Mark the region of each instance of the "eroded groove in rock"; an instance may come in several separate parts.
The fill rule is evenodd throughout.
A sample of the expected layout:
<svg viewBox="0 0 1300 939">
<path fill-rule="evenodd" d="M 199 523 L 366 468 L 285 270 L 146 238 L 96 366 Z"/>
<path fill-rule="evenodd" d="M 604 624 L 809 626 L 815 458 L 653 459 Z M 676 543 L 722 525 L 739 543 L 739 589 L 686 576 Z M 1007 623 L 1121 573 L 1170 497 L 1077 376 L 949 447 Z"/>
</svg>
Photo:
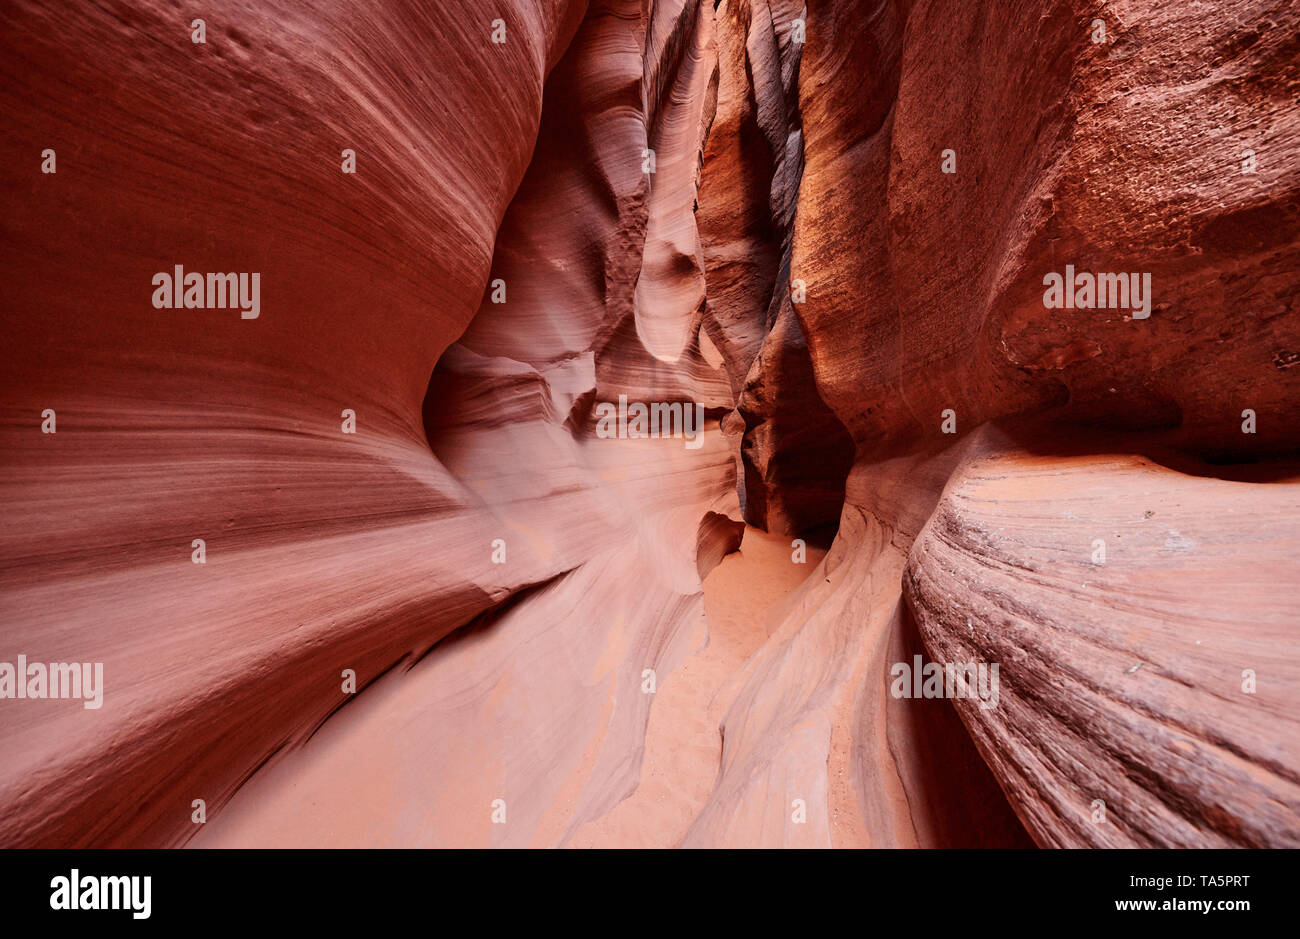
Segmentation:
<svg viewBox="0 0 1300 939">
<path fill-rule="evenodd" d="M 1136 846 L 1294 846 L 1300 842 L 1300 775 L 1294 763 L 1300 737 L 1291 691 L 1300 681 L 1299 587 L 1290 575 L 1300 562 L 1293 524 L 1300 502 L 1294 485 L 1254 484 L 1189 477 L 1137 457 L 1109 455 L 1099 446 L 1097 455 L 1042 455 L 1011 449 L 963 464 L 910 555 L 904 591 L 933 655 L 939 660 L 1001 662 L 1000 701 L 995 709 L 957 700 L 959 712 L 1038 841 L 1051 845 Z M 1094 824 L 1099 802 L 1108 824 Z"/>
<path fill-rule="evenodd" d="M 380 0 L 363 15 L 312 0 L 215 0 L 199 42 L 168 3 L 17 3 L 0 11 L 7 353 L 0 430 L 0 845 L 787 846 L 1295 846 L 1300 844 L 1300 596 L 1296 595 L 1300 381 L 1299 15 L 1283 0 L 1088 4 L 1078 0 L 501 0 Z M 16 692 L 21 661 L 103 664 L 102 705 Z M 216 270 L 256 277 L 257 298 L 216 293 Z"/>
<path fill-rule="evenodd" d="M 577 559 L 542 558 L 521 544 L 511 567 L 489 562 L 489 513 L 430 457 L 420 438 L 420 404 L 431 364 L 470 320 L 488 269 L 495 229 L 529 159 L 546 74 L 579 24 L 581 6 L 511 2 L 501 7 L 519 41 L 505 48 L 467 40 L 472 3 L 449 18 L 401 3 L 379 4 L 363 22 L 328 4 L 215 3 L 205 13 L 213 24 L 242 24 L 206 45 L 192 44 L 169 6 L 73 7 L 9 4 L 4 12 L 5 118 L 26 130 L 3 140 L 7 192 L 20 194 L 21 211 L 6 214 L 6 272 L 16 285 L 5 315 L 11 351 L 5 366 L 3 616 L 5 647 L 37 661 L 102 662 L 111 690 L 97 713 L 66 702 L 4 714 L 0 844 L 170 844 L 190 836 L 192 799 L 218 808 L 241 776 L 338 705 L 345 667 L 364 685 L 404 654 L 426 646 L 511 590 Z M 257 320 L 234 311 L 154 310 L 149 277 L 176 265 L 190 271 L 258 271 L 263 289 Z M 30 191 L 25 171 L 30 140 L 50 141 L 62 158 L 52 185 Z M 31 437 L 25 415 L 49 408 L 58 414 L 57 434 Z M 480 115 L 473 135 L 442 102 L 449 99 Z M 359 174 L 340 174 L 340 152 L 359 149 Z M 356 414 L 357 434 L 341 436 L 344 408 Z M 194 539 L 206 544 L 206 564 L 189 561 Z"/>
<path fill-rule="evenodd" d="M 698 450 L 679 439 L 611 442 L 592 433 L 592 408 L 611 400 L 699 402 L 708 415 L 733 405 L 725 374 L 704 360 L 693 338 L 671 362 L 653 354 L 640 339 L 627 251 L 637 251 L 658 210 L 641 168 L 647 125 L 701 111 L 697 58 L 707 11 L 686 10 L 659 28 L 684 31 L 696 52 L 683 51 L 670 96 L 685 96 L 663 116 L 650 115 L 626 90 L 639 88 L 644 24 L 637 4 L 593 4 L 570 49 L 551 75 L 534 159 L 499 231 L 491 279 L 505 282 L 504 303 L 493 299 L 491 283 L 472 325 L 435 368 L 424 404 L 426 438 L 439 460 L 495 513 L 502 540 L 549 559 L 570 557 L 563 546 L 581 541 L 594 549 L 566 577 L 446 642 L 408 673 L 392 675 L 297 752 L 290 753 L 242 790 L 220 822 L 207 827 L 195 844 L 551 846 L 566 844 L 581 827 L 609 813 L 641 784 L 643 740 L 653 698 L 643 690 L 646 670 L 666 675 L 699 643 L 700 581 L 740 539 L 734 463 L 714 417 L 702 431 Z M 331 828 L 328 820 L 346 812 L 375 766 L 397 781 L 398 792 L 351 825 Z M 615 67 L 620 95 L 590 97 L 591 110 L 573 111 L 573 89 L 608 80 Z M 641 285 L 676 278 L 642 268 Z M 490 808 L 498 799 L 510 822 L 494 825 Z M 413 717 L 396 736 L 386 731 L 400 713 Z M 681 150 L 689 156 L 699 147 L 692 138 Z M 584 158 L 595 141 L 600 159 Z M 699 324 L 694 310 L 682 322 Z"/>
<path fill-rule="evenodd" d="M 805 834 L 782 821 L 795 788 L 811 793 L 824 824 L 806 843 L 936 843 L 946 826 L 919 820 L 910 793 L 926 776 L 922 756 L 902 746 L 897 711 L 927 703 L 886 698 L 889 675 L 865 666 L 872 642 L 899 645 L 903 621 L 882 613 L 900 602 L 899 568 L 953 472 L 973 451 L 1006 446 L 992 430 L 949 443 L 988 422 L 1035 409 L 1053 414 L 1034 431 L 1048 444 L 1081 436 L 1080 424 L 1149 431 L 1121 445 L 1173 444 L 1216 460 L 1264 461 L 1297 445 L 1289 420 L 1299 391 L 1278 351 L 1296 346 L 1294 192 L 1284 173 L 1242 172 L 1245 140 L 1268 143 L 1279 168 L 1296 164 L 1295 69 L 1278 65 L 1293 44 L 1292 15 L 1269 3 L 1224 3 L 1209 11 L 1128 5 L 1107 19 L 1113 41 L 1093 44 L 1082 26 L 1093 14 L 1072 3 L 965 4 L 872 2 L 814 7 L 800 67 L 800 104 L 806 145 L 790 275 L 809 284 L 807 302 L 794 306 L 808 340 L 818 391 L 855 439 L 858 461 L 849 479 L 841 530 L 800 615 L 788 616 L 727 716 L 727 756 L 715 795 L 692 831 L 692 843 L 794 842 Z M 1292 843 L 1299 828 L 1288 787 L 1296 768 L 1291 728 L 1275 708 L 1237 682 L 1234 698 L 1285 757 L 1257 749 L 1238 759 L 1279 801 L 1263 813 L 1257 800 L 1211 810 L 1225 771 L 1207 768 L 1189 790 L 1180 764 L 1123 734 L 1125 705 L 1100 696 L 1088 740 L 1141 780 L 1134 788 L 1161 794 L 1164 816 L 1147 809 L 1129 837 L 1078 811 L 1062 728 L 1042 707 L 1058 678 L 1045 663 L 1033 701 L 1012 720 L 1005 710 L 961 712 L 1012 806 L 1039 844 Z M 1146 321 L 1126 310 L 1047 308 L 1044 276 L 1068 264 L 1080 271 L 1146 271 L 1158 286 Z M 971 587 L 955 567 L 917 566 L 929 576 L 928 610 L 917 609 L 927 654 L 944 666 L 984 651 L 1010 655 L 1009 636 L 980 649 L 944 643 L 963 631 Z M 1267 639 L 1276 700 L 1300 700 L 1293 669 L 1294 616 Z M 1286 545 L 1259 544 L 1242 535 L 1236 559 L 1246 569 L 1258 555 L 1289 566 Z M 1159 612 L 1171 626 L 1204 614 L 1200 592 L 1191 590 Z M 1024 768 L 1023 733 L 1064 761 Z M 1001 602 L 1036 625 L 1056 610 L 1027 611 L 1010 585 Z M 1216 698 L 1204 689 L 1184 704 L 1205 722 Z M 1264 313 L 1245 321 L 1223 312 L 1227 297 Z M 1188 578 L 1215 562 L 1191 556 L 1172 561 Z M 1233 231 L 1207 253 L 1193 231 Z M 1160 688 L 1147 688 L 1146 713 L 1165 714 Z M 1248 632 L 1253 599 L 1226 617 Z M 858 725 L 842 717 L 850 689 L 858 689 Z M 1285 487 L 1271 495 L 1282 517 L 1294 519 Z M 1271 437 L 1258 432 L 1256 400 L 1270 413 Z M 836 740 L 852 737 L 854 757 L 836 761 Z M 835 791 L 844 764 L 853 771 L 853 787 Z M 1036 510 L 1047 517 L 1056 507 L 1050 492 Z M 1091 538 L 1075 549 L 1086 564 L 1093 550 Z M 1155 796 L 1119 795 L 1133 806 Z M 852 658 L 849 636 L 867 645 Z M 1130 600 L 1113 628 L 1124 629 Z"/>
</svg>

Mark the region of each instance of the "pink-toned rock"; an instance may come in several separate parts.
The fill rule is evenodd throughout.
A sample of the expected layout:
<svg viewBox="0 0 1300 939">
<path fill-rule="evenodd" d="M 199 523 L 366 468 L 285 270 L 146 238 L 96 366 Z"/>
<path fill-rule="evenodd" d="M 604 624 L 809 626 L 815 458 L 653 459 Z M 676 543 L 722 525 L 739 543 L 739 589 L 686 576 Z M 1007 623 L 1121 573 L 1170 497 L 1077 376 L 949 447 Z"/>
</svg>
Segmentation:
<svg viewBox="0 0 1300 939">
<path fill-rule="evenodd" d="M 103 701 L 10 698 L 0 669 L 0 846 L 1294 846 L 1300 843 L 1300 618 L 1297 478 L 1300 251 L 1297 13 L 1262 0 L 1177 4 L 1043 0 L 992 6 L 949 0 L 656 0 L 377 3 L 363 18 L 316 1 L 219 0 L 204 9 L 206 43 L 191 42 L 191 16 L 155 2 L 54 7 L 20 0 L 0 12 L 7 297 L 0 500 L 0 661 L 103 663 Z M 258 309 L 156 308 L 151 277 L 175 269 L 258 273 Z M 997 665 L 992 696 L 910 697 L 896 673 L 920 659 L 938 666 Z M 1151 275 L 1141 302 L 1051 306 L 1045 290 L 1065 272 Z M 676 437 L 611 436 L 606 410 L 619 400 L 701 418 Z"/>
<path fill-rule="evenodd" d="M 1292 465 L 1283 482 L 1242 482 L 1181 473 L 1140 456 L 1108 453 L 1101 446 L 1077 456 L 1007 450 L 967 461 L 955 475 L 909 556 L 904 592 L 930 653 L 938 662 L 1000 662 L 1000 692 L 996 708 L 960 698 L 956 708 L 1031 833 L 1040 844 L 1057 846 L 1138 847 L 1295 846 L 1300 843 L 1300 783 L 1295 772 L 1300 726 L 1294 704 L 1300 695 L 1300 587 L 1292 575 L 1300 565 L 1294 522 L 1300 510 L 1300 464 Z"/>
<path fill-rule="evenodd" d="M 186 24 L 150 6 L 67 18 L 25 4 L 7 9 L 6 53 L 32 63 L 31 81 L 68 92 L 47 102 L 10 87 L 3 106 L 26 136 L 6 139 L 6 163 L 26 194 L 7 223 L 16 292 L 7 316 L 13 353 L 3 381 L 12 416 L 5 430 L 4 647 L 35 661 L 103 662 L 104 706 L 92 712 L 78 702 L 6 701 L 0 735 L 9 758 L 0 777 L 0 843 L 51 845 L 173 845 L 194 836 L 194 799 L 213 817 L 267 760 L 294 749 L 344 703 L 399 662 L 419 658 L 452 630 L 534 584 L 547 583 L 620 546 L 663 582 L 637 607 L 643 631 L 628 639 L 652 663 L 699 596 L 699 578 L 736 536 L 716 519 L 738 516 L 732 462 L 713 424 L 700 429 L 704 446 L 595 439 L 589 417 L 595 393 L 702 399 L 714 409 L 731 405 L 724 377 L 692 352 L 672 368 L 644 353 L 597 361 L 632 318 L 628 242 L 637 240 L 644 116 L 596 93 L 581 113 L 588 135 L 609 147 L 598 178 L 578 177 L 596 193 L 615 185 L 617 214 L 585 233 L 584 251 L 610 272 L 610 300 L 548 332 L 545 297 L 583 300 L 562 275 L 511 284 L 503 308 L 486 299 L 496 229 L 530 162 L 545 168 L 547 149 L 530 156 L 542 120 L 544 141 L 563 141 L 568 108 L 542 118 L 542 81 L 574 40 L 554 81 L 601 89 L 620 67 L 625 89 L 638 89 L 645 25 L 618 8 L 520 4 L 502 10 L 510 41 L 491 43 L 491 21 L 469 6 L 428 15 L 380 8 L 363 25 L 308 6 L 271 15 L 241 4 L 207 9 L 208 44 L 191 44 Z M 191 270 L 258 270 L 263 290 L 256 320 L 230 310 L 154 310 L 149 277 L 176 262 Z M 619 766 L 636 750 L 635 717 L 649 702 L 621 691 L 634 705 L 609 738 Z M 482 301 L 508 329 L 477 329 L 428 376 Z M 527 184 L 514 203 L 517 228 L 554 199 L 553 191 Z M 58 172 L 30 186 L 28 151 L 48 143 L 59 151 Z M 579 228 L 555 231 L 551 257 L 566 264 L 578 244 Z M 39 433 L 44 407 L 58 412 L 57 435 Z M 340 172 L 343 148 L 357 150 L 357 175 Z M 191 563 L 193 539 L 205 541 L 205 564 Z M 507 229 L 499 257 L 520 256 Z M 573 162 L 557 144 L 553 166 Z M 639 676 L 641 659 L 618 666 Z"/>
</svg>

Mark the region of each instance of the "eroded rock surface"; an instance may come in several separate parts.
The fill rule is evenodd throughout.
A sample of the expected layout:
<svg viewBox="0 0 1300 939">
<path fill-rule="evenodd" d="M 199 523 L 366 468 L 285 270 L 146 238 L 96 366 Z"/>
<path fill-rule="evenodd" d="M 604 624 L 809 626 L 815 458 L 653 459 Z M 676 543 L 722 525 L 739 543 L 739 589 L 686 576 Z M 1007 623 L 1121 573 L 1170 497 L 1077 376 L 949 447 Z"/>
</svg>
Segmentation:
<svg viewBox="0 0 1300 939">
<path fill-rule="evenodd" d="M 634 0 L 378 3 L 363 17 L 314 1 L 209 3 L 204 43 L 191 42 L 189 19 L 164 3 L 47 5 L 20 0 L 0 12 L 6 354 L 0 434 L 0 661 L 103 663 L 103 702 L 0 698 L 0 844 L 48 846 L 1251 846 L 1300 844 L 1300 478 L 1300 316 L 1300 124 L 1297 10 L 1278 0 L 1186 4 L 928 0 Z M 259 310 L 156 308 L 151 276 L 183 270 L 259 272 Z M 897 695 L 898 665 L 998 665 L 996 698 Z M 1088 307 L 1045 304 L 1045 277 L 1072 272 L 1150 275 L 1144 298 Z M 701 415 L 694 432 L 648 440 L 610 434 L 602 410 L 623 401 Z"/>
</svg>

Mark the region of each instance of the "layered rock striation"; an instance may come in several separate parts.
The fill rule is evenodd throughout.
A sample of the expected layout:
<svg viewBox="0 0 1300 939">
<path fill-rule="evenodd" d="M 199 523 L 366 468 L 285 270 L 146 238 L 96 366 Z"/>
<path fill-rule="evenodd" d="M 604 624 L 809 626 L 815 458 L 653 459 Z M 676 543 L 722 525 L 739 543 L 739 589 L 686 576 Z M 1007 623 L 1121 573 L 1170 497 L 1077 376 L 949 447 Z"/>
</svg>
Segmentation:
<svg viewBox="0 0 1300 939">
<path fill-rule="evenodd" d="M 0 843 L 9 846 L 1294 846 L 1300 843 L 1300 462 L 1300 231 L 1297 13 L 1276 0 L 1219 0 L 1201 6 L 1026 0 L 980 5 L 947 0 L 543 0 L 381 2 L 362 15 L 317 2 L 208 4 L 200 27 L 165 3 L 54 6 L 21 0 L 0 11 L 7 347 L 0 432 L 0 662 L 100 663 L 103 700 L 7 695 L 0 669 Z M 184 272 L 256 272 L 258 306 L 186 302 Z M 899 666 L 998 667 L 982 694 L 925 693 Z M 637 405 L 656 415 L 655 434 L 636 434 Z M 181 270 L 162 307 L 152 278 Z"/>
</svg>

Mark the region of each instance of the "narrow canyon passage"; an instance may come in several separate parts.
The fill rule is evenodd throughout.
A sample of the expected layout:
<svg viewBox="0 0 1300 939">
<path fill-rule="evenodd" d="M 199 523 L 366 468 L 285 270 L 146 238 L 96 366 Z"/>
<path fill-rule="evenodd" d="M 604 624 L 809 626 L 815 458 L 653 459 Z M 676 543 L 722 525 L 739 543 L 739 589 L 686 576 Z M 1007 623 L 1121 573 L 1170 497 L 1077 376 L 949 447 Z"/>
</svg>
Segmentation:
<svg viewBox="0 0 1300 939">
<path fill-rule="evenodd" d="M 746 663 L 778 625 L 783 605 L 815 568 L 824 551 L 809 545 L 797 564 L 790 540 L 747 526 L 739 550 L 726 556 L 703 580 L 704 609 L 701 623 L 708 636 L 705 644 L 662 680 L 653 700 L 646 732 L 640 783 L 636 791 L 605 816 L 578 829 L 569 844 L 574 847 L 673 847 L 679 844 L 708 798 L 719 772 L 722 744 L 720 726 Z"/>
<path fill-rule="evenodd" d="M 363 14 L 327 0 L 209 0 L 193 38 L 171 2 L 9 3 L 0 12 L 3 220 L 6 351 L 0 382 L 0 846 L 1230 847 L 1300 847 L 1300 288 L 1300 9 L 1286 0 L 1123 0 L 492 0 L 373 0 Z M 25 666 L 104 678 L 95 701 L 56 693 Z"/>
<path fill-rule="evenodd" d="M 287 846 L 310 847 L 448 847 L 510 844 L 521 838 L 517 822 L 494 826 L 480 809 L 511 787 L 494 793 L 488 784 L 491 773 L 465 775 L 460 768 L 475 765 L 508 768 L 520 736 L 534 738 L 540 751 L 550 724 L 539 710 L 516 711 L 509 722 L 486 726 L 475 718 L 493 708 L 492 699 L 507 692 L 508 671 L 494 684 L 458 681 L 453 694 L 446 687 L 449 668 L 467 660 L 461 643 L 503 646 L 519 641 L 519 636 L 488 637 L 492 629 L 515 630 L 533 602 L 527 598 L 513 614 L 477 628 L 477 638 L 454 639 L 408 671 L 402 667 L 375 683 L 324 724 L 303 747 L 257 773 L 190 845 L 196 847 Z M 605 814 L 575 828 L 562 823 L 577 806 L 576 792 L 589 780 L 594 761 L 586 751 L 566 778 L 545 781 L 555 798 L 526 844 L 533 846 L 610 847 L 674 847 L 680 842 L 711 792 L 718 773 L 721 748 L 719 725 L 742 668 L 776 625 L 783 604 L 825 553 L 814 546 L 806 549 L 806 563 L 794 563 L 789 539 L 749 528 L 739 550 L 730 554 L 704 579 L 703 608 L 684 624 L 684 654 L 675 668 L 656 674 L 635 789 Z M 547 692 L 556 698 L 579 698 L 584 690 L 554 681 Z M 445 823 L 456 816 L 465 819 L 463 825 Z M 436 664 L 441 654 L 449 660 L 447 668 Z M 535 642 L 546 639 L 524 628 Z M 524 771 L 532 786 L 533 768 Z"/>
</svg>

